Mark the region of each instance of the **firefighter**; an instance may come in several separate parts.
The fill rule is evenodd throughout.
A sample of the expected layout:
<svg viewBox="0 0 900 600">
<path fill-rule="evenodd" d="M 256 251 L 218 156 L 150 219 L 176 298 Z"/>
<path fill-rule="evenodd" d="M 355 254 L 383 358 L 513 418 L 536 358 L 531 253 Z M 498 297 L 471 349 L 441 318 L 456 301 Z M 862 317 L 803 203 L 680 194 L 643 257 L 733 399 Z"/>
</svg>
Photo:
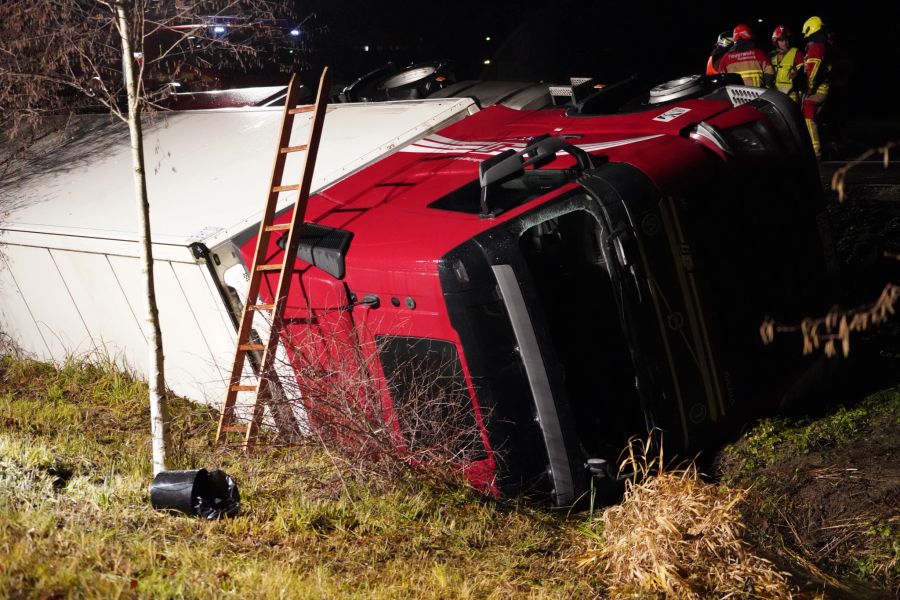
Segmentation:
<svg viewBox="0 0 900 600">
<path fill-rule="evenodd" d="M 744 85 L 756 87 L 766 87 L 775 78 L 771 63 L 767 54 L 755 46 L 751 29 L 746 24 L 738 24 L 732 32 L 733 46 L 722 58 L 719 63 L 720 72 L 727 73 L 736 73 L 741 75 Z"/>
<path fill-rule="evenodd" d="M 802 33 L 806 42 L 804 68 L 806 83 L 803 93 L 801 108 L 810 136 L 814 152 L 818 158 L 821 154 L 821 142 L 819 134 L 822 108 L 827 98 L 829 89 L 829 78 L 831 67 L 829 37 L 822 19 L 817 16 L 812 16 L 803 24 Z"/>
<path fill-rule="evenodd" d="M 775 50 L 770 53 L 770 60 L 775 74 L 774 87 L 789 96 L 795 101 L 799 101 L 799 91 L 795 85 L 801 83 L 802 77 L 798 80 L 794 80 L 802 70 L 804 63 L 804 53 L 791 45 L 791 31 L 787 26 L 779 25 L 773 30 L 772 39 Z"/>
<path fill-rule="evenodd" d="M 729 31 L 724 31 L 719 34 L 716 43 L 709 57 L 706 68 L 706 75 L 715 75 L 720 73 L 719 64 L 722 56 L 729 51 L 732 45 L 732 33 Z"/>
</svg>

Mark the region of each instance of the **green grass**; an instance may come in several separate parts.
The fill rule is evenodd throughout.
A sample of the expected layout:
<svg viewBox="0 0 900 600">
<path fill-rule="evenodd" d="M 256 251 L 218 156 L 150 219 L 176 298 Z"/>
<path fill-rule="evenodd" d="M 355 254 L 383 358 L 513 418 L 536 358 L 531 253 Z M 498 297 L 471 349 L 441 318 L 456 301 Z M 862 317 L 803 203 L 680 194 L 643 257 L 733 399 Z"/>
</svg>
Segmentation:
<svg viewBox="0 0 900 600">
<path fill-rule="evenodd" d="M 865 581 L 878 580 L 887 569 L 893 569 L 895 579 L 900 579 L 900 518 L 895 518 L 893 523 L 881 521 L 871 524 L 865 531 L 867 552 L 854 560 L 852 574 L 858 579 Z"/>
<path fill-rule="evenodd" d="M 823 571 L 843 580 L 900 594 L 900 519 L 896 507 L 900 470 L 897 466 L 897 435 L 900 430 L 900 387 L 876 392 L 855 405 L 838 407 L 823 417 L 815 419 L 770 418 L 761 421 L 720 454 L 718 465 L 722 481 L 728 485 L 751 488 L 744 510 L 749 531 L 757 543 L 775 553 L 787 546 Z"/>
<path fill-rule="evenodd" d="M 722 453 L 724 479 L 728 484 L 746 486 L 756 482 L 759 471 L 780 462 L 793 455 L 804 455 L 813 452 L 821 452 L 827 454 L 829 450 L 843 447 L 855 443 L 865 430 L 880 420 L 889 419 L 896 423 L 900 416 L 900 387 L 878 391 L 852 407 L 841 406 L 819 419 L 774 417 L 762 420 L 740 438 L 737 442 L 726 447 Z"/>
<path fill-rule="evenodd" d="M 601 510 L 575 514 L 486 499 L 465 486 L 422 481 L 402 474 L 388 480 L 338 471 L 327 455 L 309 448 L 265 448 L 250 455 L 213 445 L 216 410 L 172 399 L 174 452 L 170 468 L 222 468 L 239 482 L 243 510 L 237 518 L 214 522 L 152 510 L 149 500 L 151 473 L 146 386 L 111 367 L 73 361 L 58 369 L 33 361 L 0 356 L 0 597 L 23 598 L 572 598 L 604 596 L 612 584 L 597 558 L 599 549 L 617 542 L 603 523 Z M 844 446 L 900 405 L 896 390 L 854 408 L 840 410 L 823 420 L 798 423 L 775 419 L 763 422 L 729 451 L 737 483 L 761 486 L 756 475 L 792 454 Z M 872 521 L 858 537 L 871 551 L 857 554 L 850 568 L 857 578 L 880 578 L 898 555 L 896 521 Z M 641 511 L 647 531 L 654 529 L 665 506 L 651 505 Z M 638 578 L 629 583 L 627 572 L 617 585 L 637 590 L 646 589 Z M 706 564 L 688 555 L 686 564 Z M 639 546 L 654 547 L 649 538 Z"/>
<path fill-rule="evenodd" d="M 584 546 L 583 525 L 543 511 L 489 501 L 464 488 L 440 487 L 405 478 L 377 487 L 355 478 L 344 481 L 325 456 L 308 450 L 284 449 L 258 452 L 251 456 L 212 447 L 215 411 L 176 400 L 172 404 L 176 453 L 172 468 L 221 467 L 239 481 L 243 512 L 235 519 L 213 522 L 155 511 L 149 507 L 150 461 L 145 386 L 110 368 L 71 363 L 58 370 L 40 363 L 3 358 L 0 370 L 0 597 L 76 597 L 295 598 L 371 597 L 378 598 L 582 597 L 594 595 L 598 582 L 563 559 Z"/>
</svg>

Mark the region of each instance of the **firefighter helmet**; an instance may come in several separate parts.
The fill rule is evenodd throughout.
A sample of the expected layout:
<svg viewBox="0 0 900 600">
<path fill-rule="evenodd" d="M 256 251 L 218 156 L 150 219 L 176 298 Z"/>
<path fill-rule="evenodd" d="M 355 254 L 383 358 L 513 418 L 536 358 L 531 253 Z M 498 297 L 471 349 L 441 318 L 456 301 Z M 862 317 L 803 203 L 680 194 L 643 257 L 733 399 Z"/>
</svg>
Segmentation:
<svg viewBox="0 0 900 600">
<path fill-rule="evenodd" d="M 730 46 L 733 42 L 732 37 L 732 32 L 728 31 L 724 31 L 719 34 L 717 40 L 716 45 L 723 48 Z"/>
<path fill-rule="evenodd" d="M 747 40 L 752 40 L 753 36 L 750 27 L 745 24 L 739 24 L 734 28 L 732 36 L 735 42 L 742 39 Z"/>
<path fill-rule="evenodd" d="M 813 16 L 808 18 L 803 25 L 802 30 L 803 35 L 806 39 L 823 28 L 824 24 L 821 18 L 817 16 Z"/>
<path fill-rule="evenodd" d="M 774 43 L 781 39 L 789 40 L 792 34 L 791 30 L 787 26 L 783 25 L 778 25 L 774 30 L 772 36 L 772 42 Z"/>
</svg>

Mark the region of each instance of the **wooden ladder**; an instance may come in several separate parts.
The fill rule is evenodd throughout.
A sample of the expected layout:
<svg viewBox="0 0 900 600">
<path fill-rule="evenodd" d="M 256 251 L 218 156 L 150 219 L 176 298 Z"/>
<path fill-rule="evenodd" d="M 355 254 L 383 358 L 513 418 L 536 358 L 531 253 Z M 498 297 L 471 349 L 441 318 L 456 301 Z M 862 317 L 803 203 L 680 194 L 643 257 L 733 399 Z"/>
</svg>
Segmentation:
<svg viewBox="0 0 900 600">
<path fill-rule="evenodd" d="M 305 216 L 331 85 L 327 66 L 321 76 L 315 105 L 297 106 L 300 85 L 293 75 L 290 80 L 276 153 L 262 218 L 260 222 L 255 253 L 250 273 L 248 292 L 239 326 L 235 354 L 227 392 L 222 408 L 216 438 L 217 443 L 224 442 L 228 433 L 242 433 L 244 447 L 249 450 L 255 444 L 266 403 L 271 400 L 273 384 L 276 380 L 275 357 L 283 325 L 283 316 Z M 298 146 L 289 146 L 295 115 L 314 111 L 307 144 Z M 273 224 L 280 192 L 298 191 L 291 223 Z M 283 182 L 284 168 L 289 153 L 306 151 L 300 184 L 287 184 Z M 271 233 L 286 230 L 287 236 L 282 262 L 278 264 L 265 264 Z M 268 340 L 262 343 L 251 339 L 253 316 L 258 311 L 270 311 L 271 325 Z M 278 285 L 271 304 L 258 304 L 260 287 L 264 274 L 278 272 Z M 241 381 L 247 353 L 262 351 L 255 383 L 247 385 Z M 239 423 L 235 412 L 238 392 L 256 392 L 250 407 L 250 417 L 246 424 Z"/>
</svg>

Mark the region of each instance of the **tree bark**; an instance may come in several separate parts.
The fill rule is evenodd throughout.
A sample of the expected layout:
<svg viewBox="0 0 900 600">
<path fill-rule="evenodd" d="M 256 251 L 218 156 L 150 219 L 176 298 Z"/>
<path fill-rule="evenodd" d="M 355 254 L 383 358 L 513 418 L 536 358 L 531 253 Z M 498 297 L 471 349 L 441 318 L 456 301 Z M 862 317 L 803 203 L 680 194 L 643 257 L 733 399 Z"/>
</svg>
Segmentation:
<svg viewBox="0 0 900 600">
<path fill-rule="evenodd" d="M 128 119 L 133 166 L 134 188 L 140 222 L 140 257 L 145 286 L 146 315 L 149 357 L 148 366 L 149 399 L 151 418 L 153 476 L 167 469 L 167 454 L 170 447 L 169 419 L 164 374 L 164 358 L 158 310 L 156 301 L 150 223 L 150 210 L 147 189 L 142 135 L 141 106 L 131 40 L 131 27 L 127 4 L 122 0 L 115 2 L 117 24 L 121 39 L 123 70 L 128 101 Z"/>
</svg>

